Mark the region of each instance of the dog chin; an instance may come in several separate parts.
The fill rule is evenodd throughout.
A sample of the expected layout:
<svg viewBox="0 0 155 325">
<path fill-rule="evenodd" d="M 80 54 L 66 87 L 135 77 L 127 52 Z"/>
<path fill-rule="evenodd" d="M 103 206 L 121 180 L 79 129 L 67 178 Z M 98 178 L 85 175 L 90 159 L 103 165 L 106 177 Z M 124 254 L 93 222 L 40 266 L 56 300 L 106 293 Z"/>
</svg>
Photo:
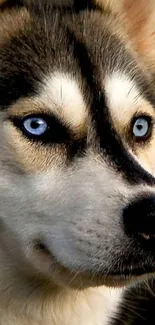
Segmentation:
<svg viewBox="0 0 155 325">
<path fill-rule="evenodd" d="M 34 270 L 37 271 L 37 276 L 43 281 L 47 281 L 53 285 L 58 286 L 81 290 L 92 287 L 104 286 L 114 288 L 122 288 L 128 285 L 133 285 L 138 281 L 142 281 L 151 277 L 154 273 L 155 268 L 151 261 L 149 265 L 145 265 L 142 262 L 141 265 L 136 265 L 132 264 L 126 266 L 121 264 L 120 270 L 117 266 L 117 272 L 115 267 L 108 272 L 100 267 L 100 270 L 98 272 L 99 266 L 95 265 L 84 268 L 82 263 L 75 267 L 68 264 L 66 259 L 65 262 L 59 258 L 59 259 L 53 254 L 52 250 L 49 250 L 45 245 L 38 241 L 34 243 L 33 248 L 31 246 L 31 250 L 26 250 L 30 252 L 27 258 L 33 268 L 28 271 Z"/>
</svg>

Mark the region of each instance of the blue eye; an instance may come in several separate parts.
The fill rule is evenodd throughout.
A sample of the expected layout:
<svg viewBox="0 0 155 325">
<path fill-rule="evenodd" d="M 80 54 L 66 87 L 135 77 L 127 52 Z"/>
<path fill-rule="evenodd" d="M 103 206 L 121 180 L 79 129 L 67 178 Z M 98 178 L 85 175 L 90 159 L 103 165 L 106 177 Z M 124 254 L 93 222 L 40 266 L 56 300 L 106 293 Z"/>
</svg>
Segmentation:
<svg viewBox="0 0 155 325">
<path fill-rule="evenodd" d="M 133 124 L 133 134 L 136 139 L 142 140 L 149 136 L 151 133 L 152 126 L 151 119 L 148 117 L 144 117 L 146 116 L 142 117 L 136 118 Z"/>
<path fill-rule="evenodd" d="M 47 122 L 42 118 L 40 117 L 36 117 L 32 116 L 24 119 L 23 122 L 22 121 L 24 132 L 25 130 L 29 135 L 38 137 L 44 135 L 48 128 Z"/>
<path fill-rule="evenodd" d="M 33 114 L 23 117 L 10 117 L 10 121 L 14 124 L 14 126 L 20 130 L 26 138 L 28 138 L 34 142 L 35 141 L 39 142 L 43 145 L 49 144 L 51 145 L 55 143 L 60 144 L 65 143 L 70 141 L 70 134 L 68 130 L 55 116 L 47 114 L 42 114 L 38 115 Z"/>
</svg>

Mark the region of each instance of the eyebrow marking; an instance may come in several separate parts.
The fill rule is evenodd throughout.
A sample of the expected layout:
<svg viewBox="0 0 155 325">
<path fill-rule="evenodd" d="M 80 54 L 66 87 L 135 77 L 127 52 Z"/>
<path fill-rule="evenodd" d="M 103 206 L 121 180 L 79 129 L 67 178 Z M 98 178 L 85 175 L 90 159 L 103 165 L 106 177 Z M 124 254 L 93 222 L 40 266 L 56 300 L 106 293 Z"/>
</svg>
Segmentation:
<svg viewBox="0 0 155 325">
<path fill-rule="evenodd" d="M 131 118 L 137 113 L 144 113 L 149 112 L 147 113 L 153 115 L 153 109 L 151 105 L 143 96 L 138 89 L 138 88 L 134 81 L 132 80 L 126 75 L 120 72 L 116 72 L 106 78 L 104 88 L 105 86 L 105 92 L 107 101 L 112 119 L 121 126 L 122 126 L 130 122 Z"/>
<path fill-rule="evenodd" d="M 82 92 L 78 83 L 71 75 L 63 73 L 57 72 L 45 78 L 41 92 L 39 96 L 45 105 L 47 105 L 51 110 L 54 113 L 66 123 L 73 128 L 79 128 L 85 124 L 87 115 L 86 104 Z"/>
</svg>

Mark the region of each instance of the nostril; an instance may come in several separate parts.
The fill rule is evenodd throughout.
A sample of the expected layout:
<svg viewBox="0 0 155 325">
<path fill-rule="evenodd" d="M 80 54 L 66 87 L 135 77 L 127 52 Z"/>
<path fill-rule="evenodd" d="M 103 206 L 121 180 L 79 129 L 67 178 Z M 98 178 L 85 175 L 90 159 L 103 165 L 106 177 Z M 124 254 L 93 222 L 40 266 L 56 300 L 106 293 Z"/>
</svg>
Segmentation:
<svg viewBox="0 0 155 325">
<path fill-rule="evenodd" d="M 146 240 L 155 240 L 155 196 L 148 196 L 146 197 L 142 197 L 137 199 L 133 201 L 127 206 L 124 208 L 123 213 L 123 220 L 124 228 L 127 234 L 130 235 L 137 235 Z"/>
</svg>

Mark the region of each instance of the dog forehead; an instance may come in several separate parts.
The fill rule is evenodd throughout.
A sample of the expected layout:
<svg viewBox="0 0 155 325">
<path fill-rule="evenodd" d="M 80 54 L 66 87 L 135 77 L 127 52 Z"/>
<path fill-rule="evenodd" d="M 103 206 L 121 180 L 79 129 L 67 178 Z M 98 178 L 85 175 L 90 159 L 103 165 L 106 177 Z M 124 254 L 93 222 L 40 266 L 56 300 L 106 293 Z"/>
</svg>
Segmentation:
<svg viewBox="0 0 155 325">
<path fill-rule="evenodd" d="M 87 106 L 84 97 L 83 91 L 80 83 L 77 78 L 73 77 L 71 74 L 58 71 L 45 77 L 40 92 L 39 97 L 46 107 L 49 107 L 53 114 L 57 115 L 60 118 L 74 130 L 81 127 L 86 122 L 87 112 Z"/>
<path fill-rule="evenodd" d="M 72 116 L 72 122 L 75 127 L 75 120 L 77 120 L 76 125 L 80 124 L 80 118 L 85 119 L 86 105 L 84 97 L 84 92 L 88 100 L 92 94 L 87 86 L 91 79 L 95 79 L 103 91 L 101 82 L 109 72 L 118 66 L 118 71 L 122 63 L 122 70 L 128 63 L 128 57 L 122 49 L 122 45 L 117 36 L 113 35 L 105 22 L 103 25 L 103 17 L 96 11 L 77 14 L 59 10 L 52 10 L 46 11 L 39 17 L 37 16 L 30 17 L 21 28 L 18 33 L 2 46 L 0 56 L 2 73 L 0 79 L 3 78 L 2 96 L 3 102 L 12 95 L 14 98 L 17 93 L 15 100 L 36 92 L 40 94 L 45 102 L 49 101 L 53 101 L 52 105 L 58 109 L 63 108 L 63 113 L 67 118 Z M 8 69 L 4 72 L 3 65 L 8 66 Z M 27 13 L 22 11 L 22 15 Z"/>
</svg>

